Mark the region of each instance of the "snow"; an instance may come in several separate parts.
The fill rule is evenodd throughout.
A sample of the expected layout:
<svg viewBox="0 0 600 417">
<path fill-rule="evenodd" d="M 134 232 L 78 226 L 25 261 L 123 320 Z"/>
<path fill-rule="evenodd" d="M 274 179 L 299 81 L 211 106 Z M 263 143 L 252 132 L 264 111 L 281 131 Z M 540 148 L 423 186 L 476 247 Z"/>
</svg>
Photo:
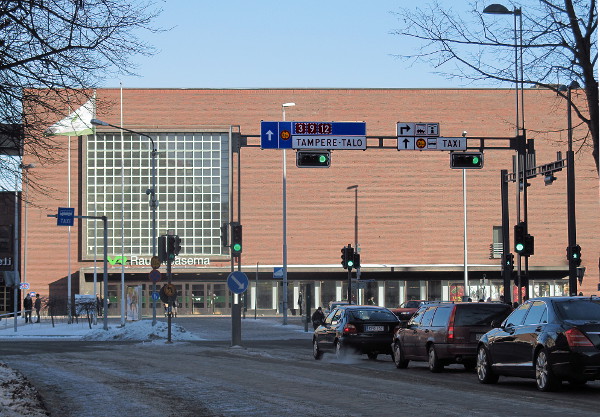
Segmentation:
<svg viewBox="0 0 600 417">
<path fill-rule="evenodd" d="M 156 343 L 165 344 L 168 338 L 168 326 L 166 322 L 158 320 L 153 327 L 151 318 L 133 322 L 126 322 L 125 326 L 121 326 L 118 320 L 109 320 L 108 330 L 104 330 L 104 324 L 101 318 L 91 330 L 87 320 L 81 320 L 77 323 L 68 324 L 59 320 L 53 327 L 50 320 L 46 319 L 39 323 L 25 324 L 22 319 L 18 319 L 17 333 L 14 330 L 14 320 L 0 320 L 0 340 L 57 340 L 110 341 L 138 341 L 144 343 Z M 13 417 L 22 416 L 35 417 L 48 415 L 42 404 L 37 391 L 22 374 L 0 362 L 0 417 Z M 178 323 L 172 322 L 171 339 L 174 343 L 180 342 L 206 340 L 227 340 L 231 334 L 229 328 L 219 330 L 215 327 L 210 327 L 213 320 L 218 320 L 222 329 L 223 319 L 230 323 L 231 318 L 221 317 L 210 321 L 198 317 L 194 321 L 202 323 L 191 332 Z M 282 335 L 287 338 L 291 334 L 304 338 L 313 332 L 305 333 L 303 326 L 293 324 L 282 326 L 279 318 L 262 318 L 258 320 L 244 320 L 245 326 L 250 326 L 261 334 Z"/>
</svg>

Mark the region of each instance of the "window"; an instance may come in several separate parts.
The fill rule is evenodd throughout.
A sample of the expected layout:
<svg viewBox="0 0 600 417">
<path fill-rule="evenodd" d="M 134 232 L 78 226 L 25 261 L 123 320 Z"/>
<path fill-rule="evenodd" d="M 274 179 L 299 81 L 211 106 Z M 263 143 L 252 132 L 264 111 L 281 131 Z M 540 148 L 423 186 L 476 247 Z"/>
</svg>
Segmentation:
<svg viewBox="0 0 600 417">
<path fill-rule="evenodd" d="M 535 301 L 531 306 L 525 320 L 524 324 L 536 324 L 547 323 L 547 311 L 546 304 L 541 301 Z"/>
<path fill-rule="evenodd" d="M 427 308 L 423 307 L 419 309 L 411 319 L 408 324 L 409 326 L 414 325 L 419 325 Z"/>
<path fill-rule="evenodd" d="M 493 238 L 491 246 L 491 252 L 490 259 L 498 259 L 502 257 L 503 249 L 502 226 L 493 226 Z"/>
<path fill-rule="evenodd" d="M 421 326 L 429 326 L 434 315 L 436 308 L 437 307 L 429 307 L 427 309 L 423 315 L 421 322 Z"/>
<path fill-rule="evenodd" d="M 182 239 L 182 256 L 222 255 L 224 250 L 220 242 L 220 225 L 228 220 L 229 210 L 229 133 L 217 132 L 189 133 L 151 133 L 159 153 L 157 160 L 157 198 L 160 203 L 157 210 L 157 231 L 174 230 Z M 131 231 L 132 241 L 138 244 L 134 247 L 125 247 L 130 256 L 152 256 L 152 234 L 150 230 L 152 212 L 146 191 L 151 185 L 152 173 L 148 139 L 125 133 L 121 142 L 121 132 L 100 134 L 87 137 L 86 161 L 88 167 L 112 167 L 108 169 L 89 169 L 85 171 L 87 209 L 92 208 L 108 217 L 109 234 L 108 254 L 121 253 L 121 228 Z M 86 234 L 84 238 L 85 257 L 93 257 L 94 246 L 102 247 L 100 239 L 94 239 L 94 222 L 86 222 Z M 175 149 L 189 148 L 189 144 L 204 152 L 182 152 L 179 156 Z M 212 173 L 207 170 L 189 169 L 195 165 L 212 167 Z M 186 220 L 209 220 L 204 222 L 181 221 Z M 121 169 L 125 180 L 121 185 Z M 122 216 L 121 207 L 126 211 Z M 194 239 L 200 235 L 204 239 Z"/>
<path fill-rule="evenodd" d="M 525 303 L 521 305 L 514 311 L 510 315 L 506 320 L 506 325 L 507 327 L 512 326 L 516 326 L 521 325 L 529 307 L 530 307 L 530 303 Z"/>
<path fill-rule="evenodd" d="M 437 327 L 445 327 L 448 323 L 452 308 L 439 307 L 437 310 L 433 319 L 432 326 Z"/>
</svg>

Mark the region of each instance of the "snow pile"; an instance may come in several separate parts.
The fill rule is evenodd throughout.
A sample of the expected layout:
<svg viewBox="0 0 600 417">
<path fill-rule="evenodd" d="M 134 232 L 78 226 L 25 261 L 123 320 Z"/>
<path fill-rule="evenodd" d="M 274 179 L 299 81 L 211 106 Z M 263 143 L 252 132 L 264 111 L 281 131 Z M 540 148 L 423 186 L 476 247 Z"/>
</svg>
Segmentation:
<svg viewBox="0 0 600 417">
<path fill-rule="evenodd" d="M 81 337 L 81 340 L 110 341 L 159 341 L 168 339 L 168 324 L 164 322 L 157 322 L 153 327 L 151 320 L 143 320 L 135 322 L 128 322 L 124 327 L 116 326 L 109 326 L 108 330 L 104 330 L 103 327 L 97 327 Z M 184 328 L 178 324 L 172 323 L 171 330 L 171 340 L 176 341 L 181 341 L 204 340 L 189 332 Z"/>
<path fill-rule="evenodd" d="M 7 367 L 4 363 L 0 363 L 0 416 L 5 417 L 18 417 L 22 416 L 35 417 L 47 416 L 48 415 L 37 391 L 22 374 L 12 369 Z"/>
</svg>

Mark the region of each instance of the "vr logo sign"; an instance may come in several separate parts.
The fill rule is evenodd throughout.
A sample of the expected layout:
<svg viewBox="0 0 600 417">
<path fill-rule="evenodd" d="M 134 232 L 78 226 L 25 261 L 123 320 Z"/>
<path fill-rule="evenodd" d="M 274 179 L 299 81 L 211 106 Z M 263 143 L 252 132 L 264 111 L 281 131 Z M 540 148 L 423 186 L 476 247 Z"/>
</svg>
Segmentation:
<svg viewBox="0 0 600 417">
<path fill-rule="evenodd" d="M 128 261 L 128 258 L 124 256 L 115 256 L 113 257 L 107 256 L 107 261 L 113 266 L 117 264 L 126 265 Z"/>
</svg>

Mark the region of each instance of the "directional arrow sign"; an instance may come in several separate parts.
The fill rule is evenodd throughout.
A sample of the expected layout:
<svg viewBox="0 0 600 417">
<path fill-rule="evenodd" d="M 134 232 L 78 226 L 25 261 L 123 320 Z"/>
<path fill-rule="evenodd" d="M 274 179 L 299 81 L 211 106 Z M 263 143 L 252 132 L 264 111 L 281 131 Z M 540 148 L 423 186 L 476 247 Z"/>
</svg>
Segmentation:
<svg viewBox="0 0 600 417">
<path fill-rule="evenodd" d="M 240 271 L 235 271 L 230 273 L 227 279 L 227 283 L 229 290 L 236 294 L 240 294 L 244 293 L 247 289 L 249 284 L 249 280 L 246 274 Z"/>
</svg>

